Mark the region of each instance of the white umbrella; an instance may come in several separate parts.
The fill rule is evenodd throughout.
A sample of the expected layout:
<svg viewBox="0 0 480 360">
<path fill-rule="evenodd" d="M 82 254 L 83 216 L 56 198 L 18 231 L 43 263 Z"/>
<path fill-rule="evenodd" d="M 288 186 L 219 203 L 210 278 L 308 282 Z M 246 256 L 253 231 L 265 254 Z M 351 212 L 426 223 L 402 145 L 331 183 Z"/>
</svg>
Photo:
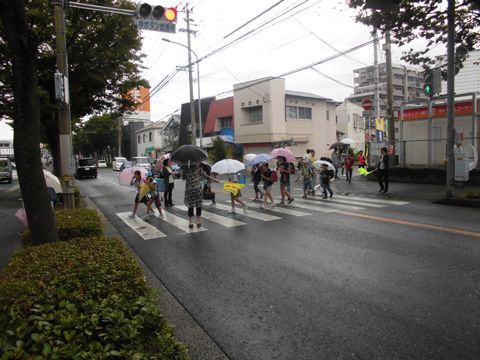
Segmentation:
<svg viewBox="0 0 480 360">
<path fill-rule="evenodd" d="M 328 169 L 334 171 L 335 171 L 335 168 L 333 164 L 327 161 L 323 160 L 318 160 L 314 162 L 313 165 L 315 168 L 320 169 L 323 164 L 327 165 Z"/>
<path fill-rule="evenodd" d="M 54 189 L 55 193 L 63 193 L 60 181 L 55 175 L 48 171 L 44 170 L 43 170 L 46 183 L 47 187 L 50 187 Z"/>
<path fill-rule="evenodd" d="M 213 173 L 224 174 L 235 174 L 245 169 L 245 165 L 241 162 L 236 160 L 230 159 L 225 159 L 215 163 L 211 168 L 211 172 Z"/>
<path fill-rule="evenodd" d="M 350 138 L 345 138 L 339 141 L 344 144 L 351 145 L 355 143 L 355 140 L 354 140 Z"/>
<path fill-rule="evenodd" d="M 245 155 L 243 156 L 245 157 L 243 157 L 246 163 L 247 162 L 248 162 L 252 160 L 256 155 L 257 154 L 250 153 Z"/>
</svg>

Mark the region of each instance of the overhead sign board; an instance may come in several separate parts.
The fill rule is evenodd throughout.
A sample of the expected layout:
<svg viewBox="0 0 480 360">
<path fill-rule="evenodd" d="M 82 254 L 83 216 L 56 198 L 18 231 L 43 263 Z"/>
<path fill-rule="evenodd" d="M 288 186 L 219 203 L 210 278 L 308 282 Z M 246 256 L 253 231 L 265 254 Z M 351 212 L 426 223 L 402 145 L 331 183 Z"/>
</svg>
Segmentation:
<svg viewBox="0 0 480 360">
<path fill-rule="evenodd" d="M 139 29 L 144 30 L 163 32 L 172 33 L 176 33 L 176 24 L 174 23 L 164 22 L 156 20 L 148 19 L 134 19 L 135 23 Z"/>
</svg>

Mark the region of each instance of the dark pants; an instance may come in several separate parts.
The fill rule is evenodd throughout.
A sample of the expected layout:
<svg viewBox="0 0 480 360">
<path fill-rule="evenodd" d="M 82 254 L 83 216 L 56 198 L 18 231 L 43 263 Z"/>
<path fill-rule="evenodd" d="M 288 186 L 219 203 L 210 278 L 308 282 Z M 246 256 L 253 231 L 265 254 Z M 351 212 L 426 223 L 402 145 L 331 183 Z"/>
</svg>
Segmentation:
<svg viewBox="0 0 480 360">
<path fill-rule="evenodd" d="M 388 190 L 388 172 L 384 170 L 380 169 L 377 170 L 378 176 L 378 181 L 380 188 L 380 190 L 384 190 L 386 193 Z"/>
<path fill-rule="evenodd" d="M 174 183 L 170 183 L 167 185 L 167 189 L 164 193 L 164 200 L 165 206 L 169 206 L 173 204 L 172 201 L 172 192 L 174 187 Z"/>
<path fill-rule="evenodd" d="M 322 183 L 321 185 L 323 192 L 324 196 L 328 195 L 327 194 L 327 190 L 330 194 L 331 195 L 333 195 L 333 192 L 330 187 L 330 183 Z"/>
<path fill-rule="evenodd" d="M 351 182 L 352 178 L 353 169 L 351 168 L 347 169 L 346 170 L 346 180 L 347 182 Z"/>
<path fill-rule="evenodd" d="M 258 184 L 259 186 L 260 181 L 254 181 L 254 189 L 255 193 L 260 193 L 260 198 L 264 197 L 263 196 L 263 192 L 260 190 Z"/>
<path fill-rule="evenodd" d="M 193 217 L 194 215 L 194 209 L 193 207 L 189 207 L 188 210 L 188 217 Z M 197 207 L 196 210 L 196 214 L 197 216 L 201 216 L 202 208 L 203 207 Z"/>
</svg>

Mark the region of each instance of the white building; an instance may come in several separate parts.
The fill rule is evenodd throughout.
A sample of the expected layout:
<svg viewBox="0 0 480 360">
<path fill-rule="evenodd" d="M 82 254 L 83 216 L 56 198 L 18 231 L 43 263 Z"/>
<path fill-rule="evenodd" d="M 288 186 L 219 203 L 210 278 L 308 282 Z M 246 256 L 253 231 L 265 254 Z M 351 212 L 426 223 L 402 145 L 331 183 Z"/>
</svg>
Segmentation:
<svg viewBox="0 0 480 360">
<path fill-rule="evenodd" d="M 345 100 L 342 104 L 337 107 L 336 111 L 337 133 L 339 141 L 345 138 L 349 138 L 355 141 L 351 146 L 355 151 L 364 150 L 365 144 L 365 128 L 366 124 L 363 115 L 363 108 L 347 100 Z"/>
<path fill-rule="evenodd" d="M 291 149 L 297 157 L 303 156 L 308 148 L 315 149 L 317 157 L 327 155 L 332 151 L 328 150 L 329 146 L 336 141 L 336 126 L 335 119 L 337 102 L 325 97 L 310 93 L 295 91 L 289 91 L 285 89 L 285 79 L 268 77 L 234 85 L 234 124 L 235 142 L 243 145 L 245 153 L 269 153 L 275 143 L 287 140 L 294 142 Z"/>
<path fill-rule="evenodd" d="M 155 153 L 159 150 L 164 146 L 162 140 L 162 132 L 167 122 L 155 122 L 151 124 L 144 127 L 140 129 L 135 132 L 136 136 L 136 149 L 137 151 L 136 156 L 149 156 L 152 152 Z"/>
<path fill-rule="evenodd" d="M 464 63 L 462 69 L 460 69 L 459 73 L 455 75 L 455 94 L 461 94 L 473 92 L 480 92 L 480 50 L 470 51 L 468 57 Z M 442 94 L 447 94 L 447 82 L 442 80 Z"/>
</svg>

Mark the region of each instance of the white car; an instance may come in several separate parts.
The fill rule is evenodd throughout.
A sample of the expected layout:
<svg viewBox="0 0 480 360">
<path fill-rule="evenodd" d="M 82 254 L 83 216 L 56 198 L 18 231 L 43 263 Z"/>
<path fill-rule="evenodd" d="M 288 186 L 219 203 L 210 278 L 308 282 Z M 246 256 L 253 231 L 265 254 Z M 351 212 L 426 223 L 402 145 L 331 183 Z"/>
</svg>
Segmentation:
<svg viewBox="0 0 480 360">
<path fill-rule="evenodd" d="M 112 162 L 112 170 L 115 171 L 121 171 L 122 164 L 127 161 L 127 159 L 123 157 L 114 157 L 114 158 Z"/>
<path fill-rule="evenodd" d="M 107 166 L 107 164 L 105 160 L 98 160 L 97 165 L 98 168 L 106 168 Z"/>
<path fill-rule="evenodd" d="M 145 157 L 133 157 L 132 160 L 132 166 L 143 167 L 147 169 L 150 169 L 151 165 L 150 164 L 149 158 Z"/>
</svg>

